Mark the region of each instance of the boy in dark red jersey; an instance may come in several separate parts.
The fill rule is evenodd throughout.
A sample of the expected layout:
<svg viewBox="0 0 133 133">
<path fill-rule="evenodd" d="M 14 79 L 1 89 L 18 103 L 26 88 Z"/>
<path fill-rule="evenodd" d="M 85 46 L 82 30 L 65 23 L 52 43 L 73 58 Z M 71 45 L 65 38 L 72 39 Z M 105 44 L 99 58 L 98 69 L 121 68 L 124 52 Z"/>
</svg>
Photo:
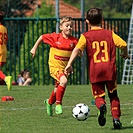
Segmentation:
<svg viewBox="0 0 133 133">
<path fill-rule="evenodd" d="M 112 31 L 103 29 L 100 26 L 102 22 L 102 10 L 97 8 L 91 8 L 91 9 L 87 11 L 86 22 L 91 26 L 90 30 L 82 34 L 77 44 L 72 53 L 68 63 L 65 69 L 65 74 L 70 74 L 71 71 L 72 73 L 72 63 L 80 50 L 82 51 L 86 48 L 87 55 L 88 59 L 88 68 L 90 81 L 92 85 L 92 92 L 94 96 L 95 100 L 96 107 L 99 109 L 98 116 L 98 122 L 100 126 L 104 126 L 106 123 L 106 116 L 107 108 L 106 110 L 105 91 L 105 86 L 106 86 L 110 100 L 111 106 L 111 111 L 113 119 L 113 125 L 115 129 L 121 129 L 122 125 L 120 121 L 121 110 L 120 109 L 120 102 L 117 94 L 117 90 L 116 88 L 117 86 L 116 81 L 117 77 L 116 70 L 116 47 L 117 47 L 123 50 L 123 52 L 121 56 L 126 59 L 129 58 L 127 51 L 127 45 L 125 41 L 123 40 L 117 35 Z"/>
<path fill-rule="evenodd" d="M 11 76 L 7 76 L 2 72 L 2 68 L 5 63 L 6 65 L 7 50 L 7 46 L 6 48 L 7 44 L 8 37 L 7 34 L 7 28 L 3 25 L 2 24 L 3 18 L 4 20 L 5 13 L 1 11 L 0 12 L 0 78 L 1 80 L 0 81 L 5 82 L 9 91 L 10 90 L 12 89 L 12 77 Z"/>
<path fill-rule="evenodd" d="M 33 47 L 30 52 L 31 52 L 32 56 L 34 57 L 36 53 L 36 51 L 39 45 L 42 41 L 45 43 L 50 45 L 49 62 L 49 67 L 51 76 L 55 79 L 55 88 L 52 92 L 49 99 L 48 99 L 44 101 L 46 105 L 47 110 L 47 114 L 51 116 L 53 115 L 52 105 L 56 102 L 56 106 L 55 111 L 56 114 L 61 114 L 63 113 L 62 108 L 62 99 L 66 88 L 67 82 L 67 77 L 64 73 L 64 70 L 66 66 L 72 52 L 77 43 L 78 39 L 72 36 L 71 36 L 73 24 L 72 18 L 67 16 L 63 16 L 65 17 L 60 18 L 60 27 L 61 33 L 57 34 L 58 33 L 45 34 L 41 35 L 38 39 Z"/>
</svg>

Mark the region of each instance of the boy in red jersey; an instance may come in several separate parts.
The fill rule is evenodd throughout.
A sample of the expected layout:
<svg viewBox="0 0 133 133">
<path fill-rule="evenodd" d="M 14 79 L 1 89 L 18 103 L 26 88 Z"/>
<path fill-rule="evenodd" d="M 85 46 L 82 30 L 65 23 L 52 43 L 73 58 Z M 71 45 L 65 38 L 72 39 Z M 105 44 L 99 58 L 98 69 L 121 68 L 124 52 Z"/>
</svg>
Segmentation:
<svg viewBox="0 0 133 133">
<path fill-rule="evenodd" d="M 6 76 L 2 71 L 2 67 L 6 62 L 7 49 L 6 46 L 8 37 L 7 36 L 7 31 L 6 27 L 2 25 L 2 22 L 4 18 L 4 12 L 0 11 L 0 79 L 4 81 L 5 81 L 5 82 L 7 85 L 8 90 L 11 90 L 12 86 L 12 77 L 10 76 Z"/>
<path fill-rule="evenodd" d="M 106 116 L 107 108 L 106 110 L 105 91 L 105 86 L 106 86 L 110 100 L 111 106 L 111 110 L 113 121 L 113 125 L 115 129 L 121 129 L 122 125 L 120 121 L 121 110 L 120 109 L 120 102 L 117 94 L 116 83 L 117 78 L 116 71 L 116 47 L 120 48 L 124 52 L 120 55 L 125 59 L 129 58 L 127 51 L 127 45 L 125 41 L 123 40 L 117 35 L 112 31 L 103 29 L 100 27 L 102 20 L 102 10 L 97 8 L 91 8 L 91 9 L 87 11 L 86 22 L 91 26 L 90 30 L 82 34 L 78 42 L 71 55 L 68 63 L 65 69 L 65 74 L 70 74 L 71 71 L 72 73 L 72 63 L 76 57 L 78 53 L 79 50 L 84 51 L 82 50 L 86 49 L 88 60 L 88 68 L 90 81 L 92 85 L 92 92 L 94 96 L 95 100 L 96 107 L 97 107 L 99 111 L 98 114 L 98 122 L 100 126 L 104 126 L 106 123 Z"/>
<path fill-rule="evenodd" d="M 64 73 L 64 70 L 70 57 L 72 51 L 76 45 L 78 40 L 75 37 L 71 36 L 73 24 L 72 18 L 67 16 L 63 16 L 65 17 L 60 18 L 60 27 L 61 33 L 57 34 L 58 33 L 45 34 L 41 35 L 38 39 L 33 47 L 30 52 L 31 52 L 32 56 L 34 57 L 36 53 L 36 51 L 39 45 L 42 41 L 50 45 L 49 62 L 49 68 L 51 76 L 55 79 L 55 88 L 52 92 L 49 99 L 48 99 L 44 101 L 46 105 L 47 110 L 47 114 L 51 116 L 53 115 L 52 107 L 52 103 L 53 104 L 56 102 L 55 114 L 61 114 L 63 113 L 62 108 L 62 99 L 66 88 L 67 82 L 67 77 Z"/>
</svg>

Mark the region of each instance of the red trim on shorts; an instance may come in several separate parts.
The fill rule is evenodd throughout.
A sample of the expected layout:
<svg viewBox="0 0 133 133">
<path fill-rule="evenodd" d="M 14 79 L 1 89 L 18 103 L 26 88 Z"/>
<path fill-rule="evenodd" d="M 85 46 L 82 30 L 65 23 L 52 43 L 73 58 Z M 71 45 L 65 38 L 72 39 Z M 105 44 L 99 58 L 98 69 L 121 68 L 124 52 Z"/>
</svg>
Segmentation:
<svg viewBox="0 0 133 133">
<path fill-rule="evenodd" d="M 54 58 L 57 60 L 68 61 L 69 61 L 69 58 L 71 57 L 66 57 L 55 55 L 54 54 Z"/>
<path fill-rule="evenodd" d="M 61 77 L 66 75 L 63 73 L 62 72 L 59 76 L 60 77 L 57 77 L 59 81 Z"/>
</svg>

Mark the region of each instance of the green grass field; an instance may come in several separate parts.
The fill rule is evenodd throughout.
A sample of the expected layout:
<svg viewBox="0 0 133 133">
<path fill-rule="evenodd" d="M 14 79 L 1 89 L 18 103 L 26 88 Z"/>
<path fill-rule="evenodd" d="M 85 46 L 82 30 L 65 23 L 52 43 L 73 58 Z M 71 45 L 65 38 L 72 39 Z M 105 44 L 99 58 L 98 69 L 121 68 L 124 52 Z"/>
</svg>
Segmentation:
<svg viewBox="0 0 133 133">
<path fill-rule="evenodd" d="M 15 100 L 14 101 L 10 101 L 4 102 L 0 101 L 0 133 L 118 133 L 116 132 L 123 133 L 133 133 L 133 125 L 131 125 L 131 120 L 133 120 L 133 89 L 131 85 L 118 85 L 118 94 L 121 101 L 121 109 L 122 113 L 121 120 L 123 127 L 121 130 L 115 130 L 113 129 L 111 113 L 110 112 L 110 107 L 109 100 L 107 95 L 106 93 L 107 109 L 108 109 L 107 116 L 107 121 L 105 126 L 101 128 L 98 124 L 97 119 L 97 110 L 95 106 L 91 104 L 91 100 L 93 100 L 90 87 L 89 85 L 77 85 L 67 86 L 67 87 L 63 100 L 63 114 L 58 116 L 54 113 L 53 117 L 49 117 L 46 113 L 46 110 L 43 101 L 48 98 L 54 86 L 50 85 L 48 86 L 24 86 L 26 87 L 13 86 L 13 87 L 12 91 L 7 91 L 6 86 L 0 86 L 0 97 L 8 95 L 13 96 Z M 79 121 L 73 118 L 72 115 L 72 110 L 74 105 L 81 102 L 87 104 L 90 108 L 91 112 L 89 118 L 85 121 Z M 53 105 L 54 109 L 55 105 Z"/>
</svg>

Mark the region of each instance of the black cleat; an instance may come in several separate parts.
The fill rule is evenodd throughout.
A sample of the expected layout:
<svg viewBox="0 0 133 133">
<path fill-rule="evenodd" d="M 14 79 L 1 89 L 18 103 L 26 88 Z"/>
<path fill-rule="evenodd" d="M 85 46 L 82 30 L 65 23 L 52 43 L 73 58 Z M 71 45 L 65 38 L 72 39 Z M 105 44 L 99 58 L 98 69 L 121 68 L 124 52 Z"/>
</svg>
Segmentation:
<svg viewBox="0 0 133 133">
<path fill-rule="evenodd" d="M 113 123 L 114 129 L 121 129 L 122 127 L 122 122 L 121 124 L 120 120 L 116 119 L 113 119 Z"/>
<path fill-rule="evenodd" d="M 105 104 L 101 105 L 101 106 L 98 113 L 98 122 L 100 126 L 104 126 L 106 123 L 106 114 L 107 112 L 106 105 Z"/>
</svg>

